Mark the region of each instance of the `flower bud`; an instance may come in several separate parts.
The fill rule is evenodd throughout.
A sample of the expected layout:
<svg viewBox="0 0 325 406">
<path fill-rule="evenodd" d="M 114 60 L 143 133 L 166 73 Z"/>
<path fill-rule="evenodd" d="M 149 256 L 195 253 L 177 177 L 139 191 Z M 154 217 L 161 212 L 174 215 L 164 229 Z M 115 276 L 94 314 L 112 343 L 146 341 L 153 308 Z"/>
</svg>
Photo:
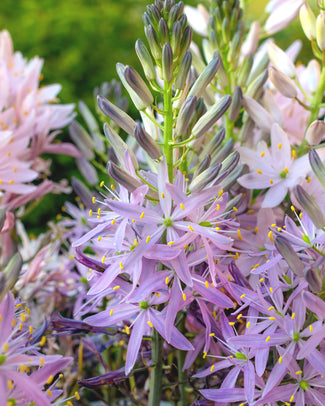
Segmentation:
<svg viewBox="0 0 325 406">
<path fill-rule="evenodd" d="M 172 81 L 173 75 L 173 52 L 171 47 L 169 43 L 165 43 L 162 50 L 162 78 L 165 82 L 169 83 Z"/>
<path fill-rule="evenodd" d="M 138 122 L 137 122 L 134 129 L 134 136 L 137 141 L 141 147 L 145 150 L 152 159 L 157 159 L 161 156 L 161 152 L 159 147 L 157 144 L 147 132 L 143 129 L 142 125 Z"/>
<path fill-rule="evenodd" d="M 323 51 L 325 50 L 325 13 L 320 13 L 317 18 L 316 23 L 316 37 L 317 43 L 320 49 Z"/>
<path fill-rule="evenodd" d="M 150 18 L 148 14 L 148 13 L 145 12 L 143 15 L 142 19 L 145 27 L 149 26 L 151 23 Z"/>
<path fill-rule="evenodd" d="M 148 14 L 152 25 L 154 26 L 158 26 L 161 15 L 159 10 L 157 6 L 153 4 L 147 6 L 147 14 Z"/>
<path fill-rule="evenodd" d="M 305 273 L 304 277 L 308 284 L 311 290 L 318 293 L 319 292 L 322 290 L 322 282 L 321 278 L 318 273 L 316 269 L 312 268 L 309 268 Z"/>
<path fill-rule="evenodd" d="M 278 251 L 286 261 L 291 269 L 297 276 L 302 277 L 303 275 L 304 264 L 301 261 L 291 245 L 290 244 L 286 239 L 286 238 L 280 235 L 275 238 L 274 242 L 275 246 Z"/>
<path fill-rule="evenodd" d="M 196 96 L 197 98 L 201 97 L 204 91 L 208 85 L 213 79 L 215 76 L 218 69 L 220 63 L 220 59 L 218 58 L 214 58 L 206 67 L 203 71 L 199 76 L 193 85 L 189 93 L 189 96 Z"/>
<path fill-rule="evenodd" d="M 208 153 L 204 158 L 199 164 L 196 171 L 195 171 L 193 176 L 194 178 L 201 174 L 204 171 L 210 167 L 211 159 L 211 157 Z"/>
<path fill-rule="evenodd" d="M 121 185 L 127 189 L 128 191 L 132 192 L 137 188 L 141 186 L 141 183 L 127 172 L 111 162 L 108 162 L 107 167 L 107 169 L 108 175 Z"/>
<path fill-rule="evenodd" d="M 198 99 L 194 96 L 189 96 L 185 101 L 181 108 L 179 113 L 178 116 L 175 131 L 175 135 L 178 136 L 184 134 L 188 128 L 191 120 L 195 111 L 196 104 Z"/>
<path fill-rule="evenodd" d="M 315 200 L 304 190 L 302 186 L 298 185 L 294 189 L 294 195 L 298 203 L 308 215 L 313 223 L 318 229 L 322 229 L 325 225 L 325 218 L 319 206 Z"/>
<path fill-rule="evenodd" d="M 156 77 L 156 73 L 154 65 L 150 54 L 144 43 L 143 43 L 141 39 L 136 40 L 135 49 L 138 57 L 140 61 L 145 74 L 148 80 L 154 80 Z"/>
<path fill-rule="evenodd" d="M 248 55 L 244 60 L 242 64 L 239 68 L 238 73 L 238 84 L 241 86 L 245 86 L 246 88 L 248 78 L 252 68 L 254 59 L 252 55 Z"/>
<path fill-rule="evenodd" d="M 185 86 L 188 76 L 192 63 L 192 55 L 190 51 L 186 51 L 186 52 L 178 69 L 175 80 L 175 85 L 176 89 L 178 89 L 183 90 Z"/>
<path fill-rule="evenodd" d="M 94 205 L 92 202 L 93 193 L 90 193 L 89 189 L 85 186 L 83 182 L 82 182 L 78 179 L 74 177 L 72 177 L 71 182 L 73 189 L 80 199 L 85 206 L 87 208 L 94 207 Z"/>
<path fill-rule="evenodd" d="M 157 35 L 154 29 L 150 23 L 149 25 L 145 27 L 145 34 L 148 41 L 151 52 L 153 56 L 156 61 L 161 59 L 161 49 L 159 45 Z"/>
<path fill-rule="evenodd" d="M 228 76 L 223 63 L 222 59 L 218 50 L 217 49 L 214 53 L 214 57 L 219 59 L 220 60 L 220 64 L 218 68 L 218 84 L 219 84 L 221 88 L 225 90 L 229 85 L 229 81 Z"/>
<path fill-rule="evenodd" d="M 126 113 L 122 110 L 117 107 L 103 97 L 99 95 L 97 98 L 98 102 L 98 104 L 103 113 L 113 120 L 116 124 L 126 132 L 129 134 L 133 134 L 133 131 L 135 124 L 134 120 Z"/>
<path fill-rule="evenodd" d="M 13 288 L 17 280 L 23 264 L 23 261 L 21 256 L 17 251 L 12 257 L 9 262 L 4 269 L 0 274 L 2 276 L 1 279 L 2 288 L 0 291 L 0 303 L 8 292 Z"/>
<path fill-rule="evenodd" d="M 228 58 L 227 59 L 232 61 L 232 63 L 234 67 L 234 69 L 237 69 L 238 60 L 240 55 L 240 49 L 242 41 L 242 38 L 239 32 L 236 32 L 232 39 L 229 50 Z"/>
<path fill-rule="evenodd" d="M 236 121 L 237 119 L 242 106 L 242 97 L 243 99 L 242 91 L 240 86 L 237 86 L 234 91 L 232 101 L 228 114 L 228 118 L 232 121 Z"/>
<path fill-rule="evenodd" d="M 189 187 L 190 192 L 195 193 L 200 192 L 200 191 L 214 183 L 219 172 L 221 168 L 221 164 L 220 163 L 216 163 L 205 170 L 192 180 L 192 181 Z"/>
<path fill-rule="evenodd" d="M 301 7 L 299 13 L 299 14 L 301 25 L 306 36 L 309 40 L 311 40 L 316 37 L 316 18 L 313 12 L 306 2 Z"/>
<path fill-rule="evenodd" d="M 286 75 L 287 76 L 291 78 L 295 77 L 296 73 L 295 71 L 295 67 L 293 63 L 285 52 L 277 46 L 276 46 L 274 42 L 270 42 L 268 46 L 268 55 L 272 64 L 280 71 Z"/>
<path fill-rule="evenodd" d="M 73 121 L 69 127 L 69 133 L 70 137 L 87 160 L 91 160 L 94 159 L 94 143 L 92 139 L 87 132 L 78 122 L 74 121 Z"/>
<path fill-rule="evenodd" d="M 200 154 L 200 158 L 199 161 L 201 161 L 208 153 L 211 157 L 215 155 L 218 150 L 219 147 L 222 143 L 224 139 L 225 135 L 225 130 L 224 128 L 220 128 L 218 132 L 214 134 L 210 141 L 205 146 Z"/>
<path fill-rule="evenodd" d="M 222 148 L 218 148 L 212 156 L 212 164 L 214 164 L 216 162 L 222 162 L 226 157 L 230 155 L 233 150 L 234 144 L 233 146 L 233 141 L 230 137 L 227 142 L 220 147 Z"/>
<path fill-rule="evenodd" d="M 104 133 L 110 145 L 113 149 L 119 161 L 123 164 L 124 160 L 125 153 L 127 150 L 129 154 L 133 165 L 137 170 L 138 168 L 138 164 L 137 160 L 133 151 L 122 139 L 108 124 L 109 123 L 105 123 L 104 126 Z M 134 134 L 133 133 L 134 129 L 132 132 L 132 136 Z M 136 127 L 136 122 L 135 125 Z"/>
<path fill-rule="evenodd" d="M 227 172 L 231 172 L 238 164 L 240 157 L 240 155 L 238 151 L 234 151 L 222 161 L 222 172 L 229 171 Z"/>
<path fill-rule="evenodd" d="M 317 145 L 322 142 L 325 138 L 325 122 L 320 120 L 316 120 L 308 127 L 305 138 L 307 142 L 311 145 Z"/>
<path fill-rule="evenodd" d="M 251 82 L 247 88 L 246 92 L 246 96 L 248 96 L 254 99 L 257 99 L 262 91 L 263 91 L 263 87 L 268 78 L 268 74 L 267 70 L 265 70 Z"/>
<path fill-rule="evenodd" d="M 248 34 L 246 39 L 241 48 L 241 52 L 244 56 L 253 55 L 254 55 L 258 45 L 260 30 L 260 25 L 258 22 L 254 21 L 251 26 Z"/>
<path fill-rule="evenodd" d="M 317 5 L 321 10 L 325 10 L 325 0 L 317 0 Z"/>
<path fill-rule="evenodd" d="M 149 89 L 146 84 L 141 77 L 132 67 L 117 63 L 117 72 L 124 86 L 128 92 L 134 104 L 138 110 L 143 110 L 147 107 L 153 103 L 153 97 Z"/>
<path fill-rule="evenodd" d="M 161 43 L 163 44 L 168 42 L 169 40 L 169 35 L 168 26 L 166 20 L 163 18 L 161 18 L 159 22 L 159 38 Z"/>
<path fill-rule="evenodd" d="M 297 89 L 295 84 L 292 79 L 291 79 L 281 72 L 272 66 L 270 66 L 269 71 L 269 77 L 272 83 L 277 90 L 284 96 L 288 98 L 295 98 L 297 95 Z"/>
<path fill-rule="evenodd" d="M 90 185 L 94 185 L 98 184 L 98 176 L 96 171 L 93 165 L 89 163 L 90 162 L 86 159 L 82 157 L 83 158 L 77 158 L 76 161 L 77 166 L 80 172 L 85 179 Z"/>
<path fill-rule="evenodd" d="M 324 190 L 325 190 L 325 168 L 318 154 L 315 149 L 310 149 L 309 152 L 309 161 L 313 171 L 320 182 Z"/>
<path fill-rule="evenodd" d="M 272 125 L 274 122 L 274 120 L 268 112 L 257 102 L 253 99 L 247 96 L 244 96 L 243 100 L 243 104 L 248 114 L 256 124 L 259 128 L 266 132 L 270 132 Z"/>
<path fill-rule="evenodd" d="M 104 152 L 105 151 L 105 147 L 102 136 L 100 132 L 98 124 L 96 120 L 91 112 L 87 106 L 83 101 L 79 101 L 78 104 L 79 110 L 90 131 L 94 144 L 94 149 L 100 152 Z"/>
<path fill-rule="evenodd" d="M 176 21 L 173 26 L 172 30 L 171 39 L 171 44 L 173 55 L 177 56 L 179 52 L 182 35 L 181 28 L 179 21 Z"/>
<path fill-rule="evenodd" d="M 180 45 L 180 51 L 178 56 L 179 60 L 181 60 L 186 52 L 189 48 L 192 40 L 192 31 L 191 27 L 187 26 L 184 31 L 183 34 Z"/>
<path fill-rule="evenodd" d="M 197 138 L 198 138 L 207 132 L 216 121 L 226 112 L 230 105 L 231 101 L 231 95 L 227 95 L 222 97 L 219 101 L 209 108 L 207 112 L 201 117 L 195 125 L 192 130 L 192 134 Z"/>
</svg>

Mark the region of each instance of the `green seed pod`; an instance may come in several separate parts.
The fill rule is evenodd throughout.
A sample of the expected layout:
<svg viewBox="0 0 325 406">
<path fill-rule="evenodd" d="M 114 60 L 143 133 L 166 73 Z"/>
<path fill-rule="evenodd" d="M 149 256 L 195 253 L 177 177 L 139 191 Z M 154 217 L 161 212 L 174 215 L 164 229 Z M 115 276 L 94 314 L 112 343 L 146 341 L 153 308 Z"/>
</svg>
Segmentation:
<svg viewBox="0 0 325 406">
<path fill-rule="evenodd" d="M 163 80 L 169 83 L 172 81 L 173 75 L 173 52 L 171 47 L 169 43 L 165 43 L 163 47 L 162 52 L 162 80 Z"/>
</svg>

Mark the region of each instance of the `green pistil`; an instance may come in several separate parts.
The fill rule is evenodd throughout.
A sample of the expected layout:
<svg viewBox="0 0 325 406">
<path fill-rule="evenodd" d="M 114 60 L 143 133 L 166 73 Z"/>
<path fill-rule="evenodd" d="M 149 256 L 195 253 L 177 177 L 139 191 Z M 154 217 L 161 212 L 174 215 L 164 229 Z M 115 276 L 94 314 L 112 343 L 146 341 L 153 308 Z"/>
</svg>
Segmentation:
<svg viewBox="0 0 325 406">
<path fill-rule="evenodd" d="M 287 174 L 288 173 L 284 170 L 283 169 L 280 173 L 280 177 L 284 179 L 286 178 Z"/>
<path fill-rule="evenodd" d="M 6 358 L 6 355 L 2 354 L 0 356 L 0 365 L 1 365 L 5 362 Z"/>
<path fill-rule="evenodd" d="M 211 223 L 207 221 L 204 221 L 198 224 L 201 226 L 206 227 L 211 227 L 212 224 Z"/>
<path fill-rule="evenodd" d="M 310 239 L 308 235 L 303 235 L 302 237 L 303 241 L 307 243 L 308 244 L 312 243 L 311 242 Z"/>
<path fill-rule="evenodd" d="M 303 380 L 299 382 L 299 384 L 300 388 L 304 390 L 304 391 L 308 389 L 309 388 L 309 384 L 305 381 Z"/>
<path fill-rule="evenodd" d="M 146 310 L 149 306 L 148 302 L 144 301 L 143 301 L 139 303 L 139 307 L 144 310 Z"/>
<path fill-rule="evenodd" d="M 172 220 L 170 219 L 166 219 L 165 218 L 164 223 L 166 227 L 170 227 L 172 224 Z"/>
<path fill-rule="evenodd" d="M 238 352 L 234 354 L 235 358 L 243 360 L 247 360 L 247 357 L 243 354 Z"/>
<path fill-rule="evenodd" d="M 293 341 L 296 342 L 300 339 L 298 338 L 300 338 L 298 333 L 293 333 Z"/>
</svg>

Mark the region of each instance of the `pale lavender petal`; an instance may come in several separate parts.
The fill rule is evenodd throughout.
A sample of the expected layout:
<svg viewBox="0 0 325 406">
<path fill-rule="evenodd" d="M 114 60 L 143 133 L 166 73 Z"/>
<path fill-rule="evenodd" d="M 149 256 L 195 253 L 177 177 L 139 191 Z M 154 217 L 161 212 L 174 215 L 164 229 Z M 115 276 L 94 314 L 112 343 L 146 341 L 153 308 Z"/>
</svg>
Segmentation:
<svg viewBox="0 0 325 406">
<path fill-rule="evenodd" d="M 147 327 L 146 320 L 147 322 L 147 315 L 145 311 L 138 316 L 133 326 L 128 345 L 125 368 L 125 374 L 128 375 L 131 371 L 134 365 L 137 358 L 142 339 Z"/>
<path fill-rule="evenodd" d="M 271 188 L 266 192 L 263 202 L 261 206 L 263 208 L 271 208 L 275 207 L 281 203 L 284 199 L 288 191 L 288 189 L 285 183 L 286 182 L 281 182 Z"/>
<path fill-rule="evenodd" d="M 249 404 L 253 402 L 255 389 L 255 371 L 253 363 L 249 361 L 243 366 L 244 378 L 244 386 L 246 398 Z"/>
<path fill-rule="evenodd" d="M 0 347 L 6 342 L 12 330 L 12 321 L 14 318 L 14 302 L 13 297 L 11 293 L 8 293 L 2 301 L 0 305 L 1 324 L 0 333 Z"/>
<path fill-rule="evenodd" d="M 234 364 L 229 360 L 227 359 L 218 362 L 214 364 L 213 373 L 222 369 L 228 368 Z M 207 368 L 206 368 L 199 372 L 193 375 L 194 378 L 198 378 L 205 377 L 211 374 L 212 374 L 211 369 L 212 364 Z"/>
<path fill-rule="evenodd" d="M 318 297 L 307 291 L 303 291 L 302 295 L 302 299 L 304 304 L 308 309 L 317 314 L 320 318 L 325 319 L 325 304 L 323 300 Z"/>
<path fill-rule="evenodd" d="M 180 255 L 175 258 L 175 259 L 171 260 L 171 263 L 174 268 L 177 275 L 187 286 L 192 287 L 193 285 L 192 277 L 187 261 L 186 256 L 184 251 L 181 251 Z"/>
<path fill-rule="evenodd" d="M 223 388 L 219 389 L 208 389 L 200 390 L 200 392 L 206 399 L 217 402 L 239 402 L 246 399 L 245 393 L 243 388 Z"/>
<path fill-rule="evenodd" d="M 297 355 L 297 359 L 302 359 L 310 355 L 310 354 L 320 343 L 324 338 L 325 336 L 325 324 L 320 330 L 312 335 L 307 341 L 303 342 L 303 343 Z"/>
<path fill-rule="evenodd" d="M 130 320 L 130 318 L 141 310 L 139 307 L 131 304 L 120 304 L 113 307 L 113 313 L 114 314 L 110 315 L 110 310 L 106 310 L 93 315 L 86 318 L 84 320 L 87 324 L 100 327 L 107 327 L 115 324 L 120 321 L 125 320 Z"/>
<path fill-rule="evenodd" d="M 273 389 L 255 403 L 253 404 L 256 405 L 264 405 L 265 403 L 281 401 L 284 402 L 289 401 L 292 395 L 296 392 L 297 386 L 298 385 L 292 384 L 289 384 L 285 385 L 279 386 Z"/>
</svg>

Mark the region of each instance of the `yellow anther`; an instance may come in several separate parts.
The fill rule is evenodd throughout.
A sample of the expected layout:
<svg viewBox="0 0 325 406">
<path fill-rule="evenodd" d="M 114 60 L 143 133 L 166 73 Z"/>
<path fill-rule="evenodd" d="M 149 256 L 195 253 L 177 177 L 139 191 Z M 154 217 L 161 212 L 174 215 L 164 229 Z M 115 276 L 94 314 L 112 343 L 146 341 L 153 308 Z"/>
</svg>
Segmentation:
<svg viewBox="0 0 325 406">
<path fill-rule="evenodd" d="M 190 225 L 187 227 L 191 230 L 190 231 L 194 232 L 194 230 L 192 226 Z"/>
<path fill-rule="evenodd" d="M 54 377 L 55 376 L 51 375 L 50 376 L 46 382 L 49 386 L 53 381 Z"/>
<path fill-rule="evenodd" d="M 116 221 L 115 217 L 111 222 L 111 225 L 114 225 Z"/>
<path fill-rule="evenodd" d="M 295 208 L 292 204 L 291 207 L 290 207 L 292 211 L 295 211 Z"/>
<path fill-rule="evenodd" d="M 112 183 L 110 186 L 113 191 L 115 190 L 115 187 Z"/>
<path fill-rule="evenodd" d="M 273 179 L 270 179 L 269 181 L 271 185 L 274 183 Z"/>
<path fill-rule="evenodd" d="M 109 313 L 110 316 L 112 316 L 114 311 L 114 309 L 111 309 Z"/>
<path fill-rule="evenodd" d="M 247 330 L 250 326 L 251 322 L 249 320 L 246 325 Z"/>
<path fill-rule="evenodd" d="M 219 211 L 220 209 L 220 204 L 217 204 L 216 206 L 216 210 Z"/>
<path fill-rule="evenodd" d="M 237 320 L 240 320 L 241 319 L 243 315 L 241 314 L 240 313 L 237 317 Z"/>
<path fill-rule="evenodd" d="M 121 287 L 118 285 L 117 285 L 113 287 L 113 290 L 117 290 Z"/>
<path fill-rule="evenodd" d="M 279 143 L 278 145 L 278 149 L 281 149 L 282 145 L 282 143 Z"/>
<path fill-rule="evenodd" d="M 41 356 L 40 361 L 41 366 L 43 366 L 45 363 L 45 361 L 43 357 L 42 358 Z"/>
<path fill-rule="evenodd" d="M 44 346 L 46 342 L 46 337 L 44 336 L 43 335 L 40 341 L 40 346 Z"/>
<path fill-rule="evenodd" d="M 205 281 L 205 285 L 208 289 L 209 288 L 209 284 L 208 281 Z"/>
<path fill-rule="evenodd" d="M 310 183 L 311 179 L 311 177 L 307 177 L 306 182 L 309 183 Z"/>
<path fill-rule="evenodd" d="M 26 321 L 26 316 L 23 312 L 20 316 L 20 317 L 23 323 L 24 322 Z"/>
<path fill-rule="evenodd" d="M 165 196 L 163 192 L 161 192 L 161 197 L 164 198 L 165 198 Z"/>
<path fill-rule="evenodd" d="M 223 194 L 225 192 L 221 189 L 218 194 L 219 199 Z"/>
<path fill-rule="evenodd" d="M 9 183 L 9 185 L 12 185 L 14 182 L 14 180 L 10 180 Z"/>
<path fill-rule="evenodd" d="M 160 293 L 159 292 L 155 292 L 156 296 L 159 298 L 160 297 Z"/>
<path fill-rule="evenodd" d="M 95 204 L 96 203 L 96 199 L 94 195 L 92 198 L 92 203 Z"/>
<path fill-rule="evenodd" d="M 289 171 L 287 167 L 284 168 L 284 169 L 287 174 L 289 173 Z"/>
<path fill-rule="evenodd" d="M 33 327 L 31 326 L 29 326 L 29 330 L 30 334 L 33 334 Z"/>
<path fill-rule="evenodd" d="M 257 228 L 259 227 L 255 227 L 254 230 L 255 233 L 257 233 L 259 229 Z"/>
<path fill-rule="evenodd" d="M 210 370 L 212 373 L 215 367 L 215 365 L 212 365 L 210 369 Z"/>
<path fill-rule="evenodd" d="M 270 319 L 268 320 L 276 320 L 276 318 L 272 316 L 268 318 Z"/>
<path fill-rule="evenodd" d="M 102 258 L 102 263 L 105 263 L 106 258 L 105 254 Z"/>
<path fill-rule="evenodd" d="M 234 206 L 233 208 L 234 212 L 238 212 L 238 209 Z"/>
<path fill-rule="evenodd" d="M 242 237 L 240 229 L 237 229 L 238 238 L 241 240 L 242 240 Z"/>
<path fill-rule="evenodd" d="M 22 364 L 20 364 L 19 369 L 21 373 L 25 372 L 25 366 Z"/>
<path fill-rule="evenodd" d="M 235 322 L 229 322 L 228 324 L 231 326 L 235 325 Z"/>
<path fill-rule="evenodd" d="M 240 297 L 240 299 L 243 299 L 246 295 L 247 294 L 242 294 Z"/>
<path fill-rule="evenodd" d="M 310 332 L 313 332 L 313 326 L 311 325 L 309 325 L 309 328 Z"/>
<path fill-rule="evenodd" d="M 149 243 L 150 239 L 150 235 L 148 235 L 146 239 L 146 243 Z"/>
<path fill-rule="evenodd" d="M 293 394 L 290 398 L 290 402 L 293 402 L 294 398 L 294 396 Z"/>
<path fill-rule="evenodd" d="M 278 232 L 282 231 L 282 229 L 283 228 L 279 227 L 277 229 Z"/>
<path fill-rule="evenodd" d="M 304 371 L 300 370 L 296 372 L 296 375 L 299 375 L 303 373 L 303 372 Z"/>
<path fill-rule="evenodd" d="M 271 294 L 272 292 L 273 294 L 273 288 L 271 286 L 269 289 Z"/>
<path fill-rule="evenodd" d="M 262 171 L 258 169 L 255 171 L 260 174 L 262 174 Z"/>
<path fill-rule="evenodd" d="M 134 240 L 134 245 L 137 246 L 138 246 L 138 242 L 136 238 Z"/>
<path fill-rule="evenodd" d="M 282 362 L 283 358 L 284 357 L 280 356 L 278 361 L 280 365 Z"/>
<path fill-rule="evenodd" d="M 93 212 L 92 211 L 90 208 L 89 213 L 90 218 L 91 217 Z"/>
<path fill-rule="evenodd" d="M 9 347 L 8 348 L 8 344 L 6 342 L 5 344 L 4 342 L 3 347 L 4 352 L 7 352 Z"/>
<path fill-rule="evenodd" d="M 127 333 L 129 335 L 130 334 L 130 330 L 128 326 L 125 326 L 126 335 Z"/>
<path fill-rule="evenodd" d="M 183 293 L 182 297 L 185 302 L 186 300 L 186 295 L 187 294 Z"/>
<path fill-rule="evenodd" d="M 294 312 L 291 317 L 293 319 L 294 319 L 296 314 Z"/>
<path fill-rule="evenodd" d="M 80 400 L 80 396 L 78 392 L 76 391 L 74 394 L 77 400 Z"/>
<path fill-rule="evenodd" d="M 12 321 L 12 326 L 15 326 L 16 324 L 16 320 L 14 318 Z"/>
<path fill-rule="evenodd" d="M 292 157 L 295 159 L 297 155 L 295 150 L 292 150 L 291 153 Z"/>
<path fill-rule="evenodd" d="M 169 283 L 169 279 L 168 275 L 165 279 L 165 284 L 167 285 Z"/>
<path fill-rule="evenodd" d="M 51 391 L 49 390 L 51 389 L 47 389 L 46 391 L 50 398 L 51 397 L 53 396 Z"/>
<path fill-rule="evenodd" d="M 13 388 L 13 382 L 10 380 L 8 380 L 7 384 L 8 382 L 8 388 L 11 389 Z"/>
<path fill-rule="evenodd" d="M 185 208 L 182 202 L 180 205 L 180 208 L 183 210 L 185 210 Z"/>
<path fill-rule="evenodd" d="M 104 181 L 101 181 L 100 183 L 100 187 L 103 187 L 104 185 Z"/>
<path fill-rule="evenodd" d="M 215 333 L 210 333 L 209 335 L 210 337 L 214 337 L 215 335 Z"/>
<path fill-rule="evenodd" d="M 169 245 L 173 245 L 174 243 L 174 241 L 170 241 L 166 244 Z"/>
<path fill-rule="evenodd" d="M 124 268 L 123 263 L 121 262 L 119 262 L 120 268 L 122 271 Z"/>
<path fill-rule="evenodd" d="M 272 235 L 272 231 L 273 230 L 269 231 L 268 236 L 269 238 L 273 243 L 274 239 Z"/>
<path fill-rule="evenodd" d="M 268 336 L 265 340 L 267 343 L 271 338 L 271 336 Z"/>
<path fill-rule="evenodd" d="M 264 278 L 260 278 L 259 281 L 261 283 L 266 279 Z"/>
<path fill-rule="evenodd" d="M 102 238 L 102 236 L 98 236 L 97 241 L 100 242 Z"/>
<path fill-rule="evenodd" d="M 140 216 L 140 219 L 143 219 L 145 215 L 145 214 L 143 211 Z"/>
<path fill-rule="evenodd" d="M 207 355 L 207 351 L 204 351 L 203 354 L 202 358 L 203 356 L 203 359 L 205 359 Z"/>
<path fill-rule="evenodd" d="M 153 327 L 153 325 L 151 321 L 147 321 L 147 323 L 152 329 Z"/>
<path fill-rule="evenodd" d="M 303 215 L 303 213 L 302 211 L 299 215 L 300 220 L 301 219 Z"/>
<path fill-rule="evenodd" d="M 264 151 L 259 155 L 262 157 L 266 156 L 265 155 L 265 152 Z"/>
<path fill-rule="evenodd" d="M 275 306 L 270 306 L 268 309 L 268 311 L 276 309 L 273 307 Z"/>
</svg>

